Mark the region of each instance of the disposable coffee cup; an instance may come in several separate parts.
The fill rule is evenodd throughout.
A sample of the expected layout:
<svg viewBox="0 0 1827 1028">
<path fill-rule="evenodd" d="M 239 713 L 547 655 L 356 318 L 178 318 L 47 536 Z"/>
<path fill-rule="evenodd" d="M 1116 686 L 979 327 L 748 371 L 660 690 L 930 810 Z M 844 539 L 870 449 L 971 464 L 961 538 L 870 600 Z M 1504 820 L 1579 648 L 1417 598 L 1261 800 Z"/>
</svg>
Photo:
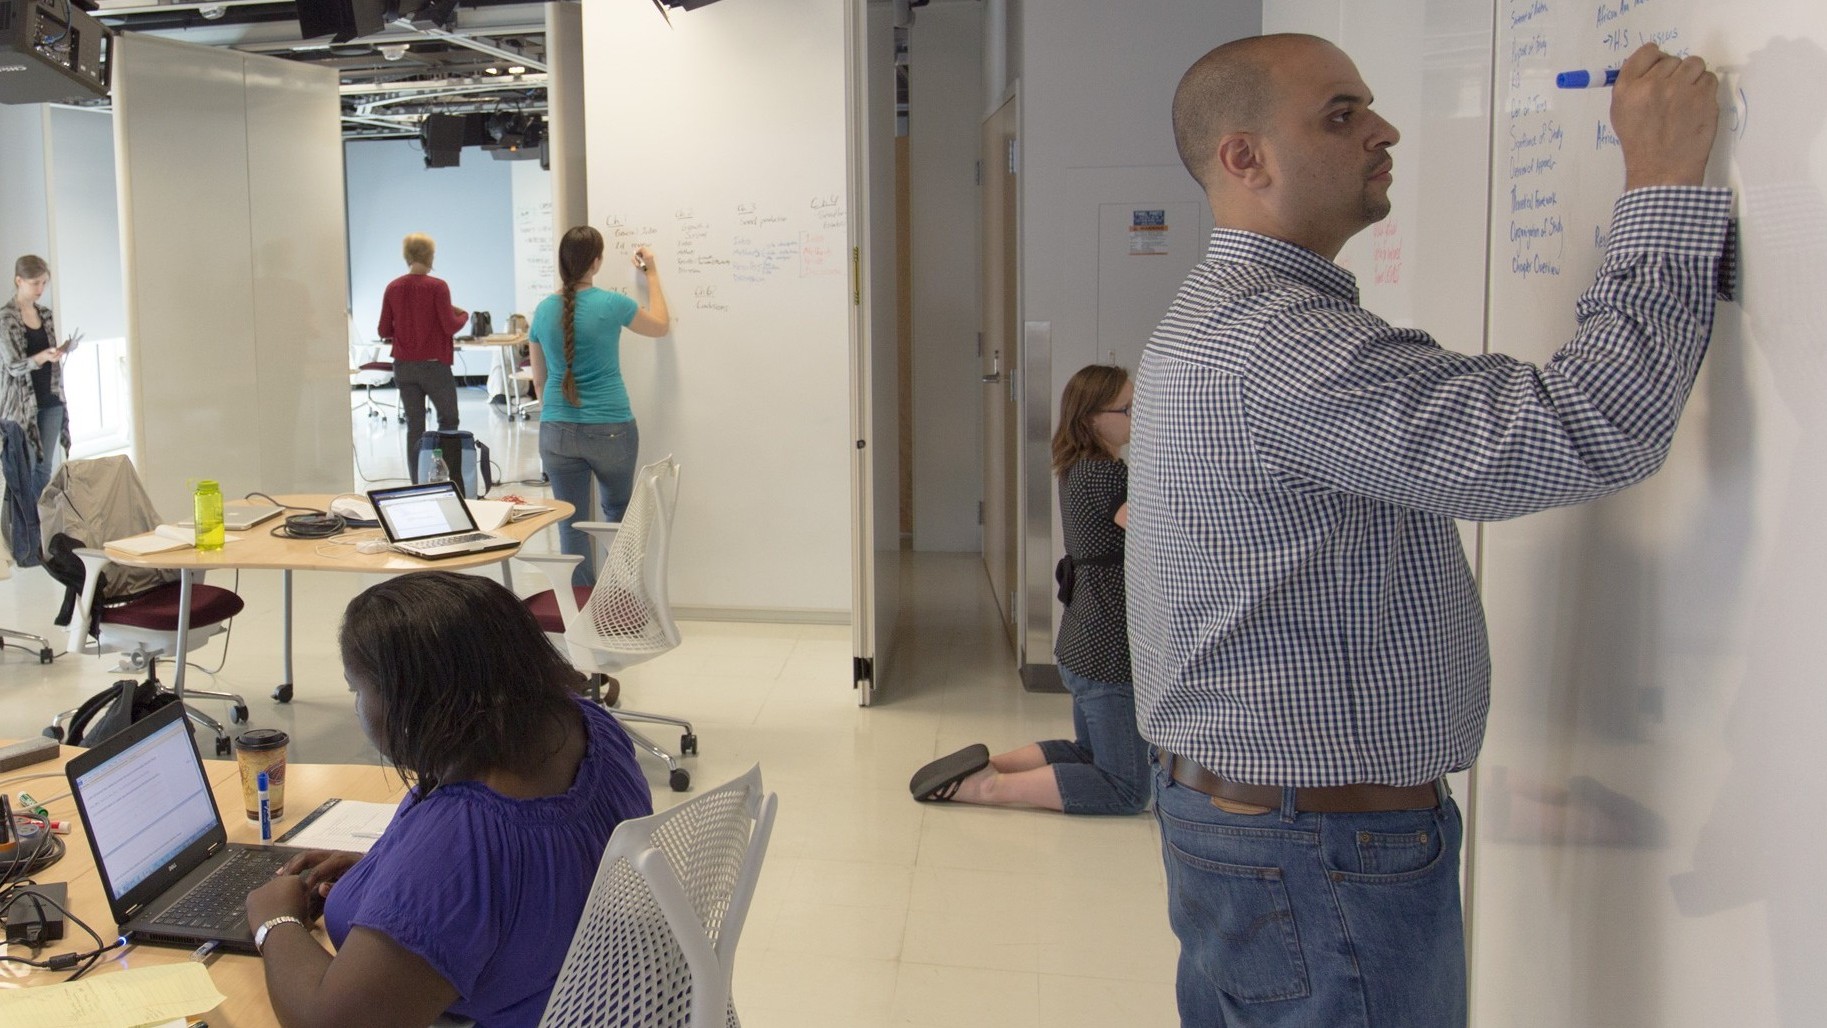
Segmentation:
<svg viewBox="0 0 1827 1028">
<path fill-rule="evenodd" d="M 274 823 L 282 819 L 284 807 L 286 756 L 289 737 L 286 732 L 276 729 L 255 729 L 243 733 L 236 738 L 235 745 L 247 819 L 256 823 L 260 820 L 258 776 L 263 770 L 268 775 L 268 819 Z"/>
</svg>

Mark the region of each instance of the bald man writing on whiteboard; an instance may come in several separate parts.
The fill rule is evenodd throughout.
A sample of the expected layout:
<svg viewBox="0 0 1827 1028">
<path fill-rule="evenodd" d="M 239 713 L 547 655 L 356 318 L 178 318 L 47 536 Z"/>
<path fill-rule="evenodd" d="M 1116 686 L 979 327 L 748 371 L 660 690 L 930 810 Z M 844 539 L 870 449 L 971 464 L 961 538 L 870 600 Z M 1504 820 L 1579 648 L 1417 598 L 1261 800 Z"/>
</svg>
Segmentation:
<svg viewBox="0 0 1827 1028">
<path fill-rule="evenodd" d="M 1708 341 L 1728 227 L 1730 192 L 1701 186 L 1717 123 L 1716 80 L 1701 61 L 1642 47 L 1620 68 L 1610 105 L 1627 172 L 1598 279 L 1579 301 L 1576 335 L 1545 365 L 1444 350 L 1422 331 L 1394 328 L 1360 306 L 1353 276 L 1332 262 L 1347 239 L 1388 215 L 1396 129 L 1372 110 L 1372 92 L 1345 53 L 1316 37 L 1284 35 L 1245 39 L 1213 49 L 1184 75 L 1173 101 L 1174 132 L 1184 164 L 1205 189 L 1217 229 L 1141 358 L 1134 403 L 1128 591 L 1139 727 L 1152 748 L 1172 925 L 1182 945 L 1176 988 L 1183 1025 L 1462 1025 L 1467 1018 L 1464 943 L 1458 885 L 1462 823 L 1442 776 L 1470 766 L 1482 743 L 1491 669 L 1483 613 L 1453 519 L 1494 520 L 1594 499 L 1642 480 L 1661 466 Z"/>
</svg>

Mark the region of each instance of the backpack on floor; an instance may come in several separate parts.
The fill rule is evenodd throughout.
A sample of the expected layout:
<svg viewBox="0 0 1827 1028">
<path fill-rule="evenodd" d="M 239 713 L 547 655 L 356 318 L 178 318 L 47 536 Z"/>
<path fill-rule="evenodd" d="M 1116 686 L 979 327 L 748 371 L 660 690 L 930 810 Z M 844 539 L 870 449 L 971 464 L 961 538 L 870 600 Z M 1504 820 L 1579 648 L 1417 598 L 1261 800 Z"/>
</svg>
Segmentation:
<svg viewBox="0 0 1827 1028">
<path fill-rule="evenodd" d="M 435 456 L 441 453 L 449 473 L 450 480 L 456 483 L 460 494 L 466 498 L 482 498 L 493 486 L 488 447 L 466 430 L 444 430 L 427 429 L 421 438 L 416 456 L 416 482 L 432 481 Z"/>
<path fill-rule="evenodd" d="M 63 742 L 69 745 L 92 747 L 177 700 L 176 694 L 160 689 L 157 681 L 150 677 L 144 681 L 122 679 L 86 700 L 79 706 L 66 727 Z"/>
</svg>

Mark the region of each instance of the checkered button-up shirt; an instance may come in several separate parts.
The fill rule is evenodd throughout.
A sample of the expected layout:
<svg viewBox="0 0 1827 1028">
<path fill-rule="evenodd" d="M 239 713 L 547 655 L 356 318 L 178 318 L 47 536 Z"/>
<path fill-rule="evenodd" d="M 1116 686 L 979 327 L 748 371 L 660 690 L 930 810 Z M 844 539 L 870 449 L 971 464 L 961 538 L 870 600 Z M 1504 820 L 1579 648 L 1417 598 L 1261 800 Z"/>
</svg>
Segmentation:
<svg viewBox="0 0 1827 1028">
<path fill-rule="evenodd" d="M 1704 353 L 1713 319 L 1715 279 L 1729 236 L 1730 193 L 1724 189 L 1666 187 L 1631 191 L 1615 206 L 1609 247 L 1595 282 L 1578 300 L 1579 330 L 1546 365 L 1447 351 L 1422 332 L 1393 327 L 1359 306 L 1354 277 L 1310 250 L 1253 233 L 1219 229 L 1144 351 L 1135 390 L 1128 539 L 1128 604 L 1139 724 L 1145 739 L 1238 781 L 1276 785 L 1417 784 L 1470 765 L 1481 745 L 1489 697 L 1490 658 L 1482 609 L 1453 519 L 1496 520 L 1596 498 L 1640 481 L 1661 466 Z"/>
</svg>

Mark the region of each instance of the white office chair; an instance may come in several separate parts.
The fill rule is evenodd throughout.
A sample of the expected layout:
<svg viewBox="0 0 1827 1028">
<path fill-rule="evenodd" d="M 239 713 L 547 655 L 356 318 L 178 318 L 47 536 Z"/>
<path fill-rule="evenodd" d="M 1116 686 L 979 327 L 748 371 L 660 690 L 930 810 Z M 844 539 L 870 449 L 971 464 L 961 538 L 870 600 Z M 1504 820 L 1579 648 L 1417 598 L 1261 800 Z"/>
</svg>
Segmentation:
<svg viewBox="0 0 1827 1028">
<path fill-rule="evenodd" d="M 156 657 L 177 651 L 181 588 L 175 573 L 115 567 L 100 548 L 103 542 L 152 530 L 161 522 L 129 459 L 124 455 L 66 462 L 54 475 L 39 504 L 47 543 L 47 569 L 62 580 L 66 574 L 60 554 L 68 553 L 80 559 L 82 574 L 80 592 L 70 610 L 68 653 L 89 651 L 91 621 L 96 629 L 94 653 L 120 652 L 125 656 L 121 670 L 144 671 L 156 682 Z M 243 600 L 233 591 L 197 582 L 191 590 L 187 637 L 189 653 L 226 628 L 226 623 L 243 609 Z M 237 694 L 185 688 L 177 694 L 180 701 L 203 697 L 230 702 L 230 721 L 244 724 L 250 715 L 245 700 Z M 215 734 L 217 755 L 230 753 L 230 738 L 222 723 L 186 704 L 188 718 Z M 72 711 L 58 714 L 47 734 L 62 739 L 62 726 Z"/>
<path fill-rule="evenodd" d="M 681 637 L 670 611 L 667 588 L 668 551 L 680 468 L 670 455 L 637 471 L 630 502 L 620 523 L 580 522 L 575 526 L 590 533 L 607 551 L 595 589 L 571 586 L 571 571 L 581 558 L 574 555 L 519 555 L 546 574 L 553 588 L 524 600 L 543 628 L 566 649 L 573 664 L 599 684 L 600 678 L 667 652 L 678 645 Z M 690 776 L 676 757 L 629 726 L 629 722 L 671 725 L 681 729 L 681 755 L 697 753 L 697 737 L 688 719 L 609 706 L 608 712 L 622 722 L 636 744 L 666 764 L 674 791 L 689 790 Z"/>
<path fill-rule="evenodd" d="M 618 824 L 607 846 L 585 908 L 540 1023 L 541 1028 L 741 1028 L 730 993 L 737 942 L 755 890 L 777 808 L 777 794 L 763 792 L 759 765 L 741 777 L 689 799 L 669 810 Z"/>
</svg>

